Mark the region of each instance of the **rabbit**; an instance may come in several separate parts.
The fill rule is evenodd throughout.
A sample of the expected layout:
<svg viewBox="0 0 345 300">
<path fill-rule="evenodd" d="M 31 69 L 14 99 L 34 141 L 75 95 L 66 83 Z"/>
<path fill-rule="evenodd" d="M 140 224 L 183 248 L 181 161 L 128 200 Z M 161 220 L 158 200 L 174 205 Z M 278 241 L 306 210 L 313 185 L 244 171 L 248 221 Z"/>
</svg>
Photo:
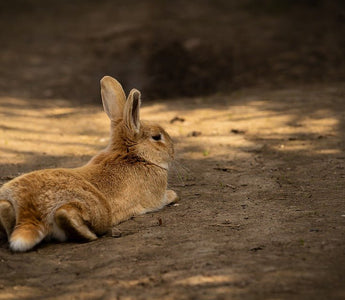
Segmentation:
<svg viewBox="0 0 345 300">
<path fill-rule="evenodd" d="M 53 239 L 59 241 L 73 240 L 78 241 L 91 241 L 104 234 L 113 226 L 134 216 L 158 210 L 168 204 L 175 202 L 179 199 L 175 192 L 167 189 L 168 167 L 174 156 L 174 150 L 171 138 L 165 130 L 158 125 L 140 120 L 141 93 L 137 89 L 132 89 L 127 99 L 120 83 L 110 76 L 106 76 L 101 79 L 101 95 L 104 109 L 110 120 L 110 141 L 106 148 L 93 157 L 86 165 L 72 169 L 63 168 L 39 170 L 22 175 L 4 184 L 0 189 L 0 231 L 8 238 L 10 249 L 15 252 L 24 252 L 30 250 L 44 240 Z"/>
</svg>

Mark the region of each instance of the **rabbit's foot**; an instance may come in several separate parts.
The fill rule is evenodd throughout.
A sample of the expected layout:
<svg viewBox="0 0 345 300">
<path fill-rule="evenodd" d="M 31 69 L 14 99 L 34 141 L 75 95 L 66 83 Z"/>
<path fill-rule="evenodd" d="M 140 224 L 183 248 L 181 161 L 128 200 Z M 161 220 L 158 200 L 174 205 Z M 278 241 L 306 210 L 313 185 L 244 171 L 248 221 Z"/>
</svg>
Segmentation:
<svg viewBox="0 0 345 300">
<path fill-rule="evenodd" d="M 24 252 L 29 250 L 41 242 L 46 235 L 46 231 L 43 225 L 38 221 L 33 218 L 32 219 L 18 220 L 18 224 L 16 226 L 9 239 L 10 245 L 11 250 L 18 252 Z"/>
<path fill-rule="evenodd" d="M 177 195 L 175 191 L 171 190 L 166 190 L 165 198 L 166 202 L 166 204 L 169 204 L 177 202 L 180 200 L 179 196 Z"/>
<path fill-rule="evenodd" d="M 97 236 L 92 232 L 90 230 L 82 216 L 80 209 L 72 204 L 65 204 L 58 209 L 55 213 L 55 221 L 57 225 L 61 228 L 69 239 L 74 240 L 84 240 L 89 241 L 97 239 Z"/>
<path fill-rule="evenodd" d="M 0 233 L 2 233 L 6 234 L 8 238 L 9 238 L 14 228 L 15 224 L 15 213 L 12 205 L 9 201 L 5 200 L 0 200 Z"/>
</svg>

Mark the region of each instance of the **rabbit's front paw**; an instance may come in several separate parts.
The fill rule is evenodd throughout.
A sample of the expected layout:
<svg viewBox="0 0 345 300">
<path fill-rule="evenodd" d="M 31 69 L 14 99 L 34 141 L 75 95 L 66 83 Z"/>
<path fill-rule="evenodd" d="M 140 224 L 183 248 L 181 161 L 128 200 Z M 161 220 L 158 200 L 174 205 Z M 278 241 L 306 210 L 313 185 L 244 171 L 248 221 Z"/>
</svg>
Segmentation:
<svg viewBox="0 0 345 300">
<path fill-rule="evenodd" d="M 175 191 L 171 190 L 166 190 L 166 195 L 165 195 L 166 200 L 166 204 L 174 203 L 179 201 L 180 199 L 176 193 Z"/>
</svg>

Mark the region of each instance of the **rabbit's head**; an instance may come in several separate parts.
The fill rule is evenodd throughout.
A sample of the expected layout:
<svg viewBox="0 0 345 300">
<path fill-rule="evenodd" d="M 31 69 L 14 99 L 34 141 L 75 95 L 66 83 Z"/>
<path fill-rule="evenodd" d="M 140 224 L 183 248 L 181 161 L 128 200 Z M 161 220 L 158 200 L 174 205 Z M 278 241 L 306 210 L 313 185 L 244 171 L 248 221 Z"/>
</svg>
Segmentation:
<svg viewBox="0 0 345 300">
<path fill-rule="evenodd" d="M 174 152 L 172 140 L 166 131 L 159 125 L 140 120 L 140 113 L 141 95 L 138 90 L 132 89 L 127 99 L 120 83 L 110 76 L 104 76 L 101 81 L 101 93 L 104 109 L 111 121 L 111 139 L 107 150 L 131 154 L 138 158 L 167 169 L 169 163 L 173 158 Z"/>
</svg>

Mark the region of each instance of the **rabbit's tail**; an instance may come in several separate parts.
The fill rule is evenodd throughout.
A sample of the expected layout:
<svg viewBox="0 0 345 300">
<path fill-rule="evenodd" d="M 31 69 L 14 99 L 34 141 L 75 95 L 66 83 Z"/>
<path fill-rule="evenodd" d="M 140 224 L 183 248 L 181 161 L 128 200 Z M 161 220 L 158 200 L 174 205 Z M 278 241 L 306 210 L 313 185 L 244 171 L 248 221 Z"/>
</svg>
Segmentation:
<svg viewBox="0 0 345 300">
<path fill-rule="evenodd" d="M 37 222 L 28 221 L 26 222 L 20 222 L 15 228 L 10 237 L 10 246 L 11 250 L 18 252 L 23 252 L 29 250 L 42 241 L 46 237 L 47 233 L 43 225 Z"/>
</svg>

